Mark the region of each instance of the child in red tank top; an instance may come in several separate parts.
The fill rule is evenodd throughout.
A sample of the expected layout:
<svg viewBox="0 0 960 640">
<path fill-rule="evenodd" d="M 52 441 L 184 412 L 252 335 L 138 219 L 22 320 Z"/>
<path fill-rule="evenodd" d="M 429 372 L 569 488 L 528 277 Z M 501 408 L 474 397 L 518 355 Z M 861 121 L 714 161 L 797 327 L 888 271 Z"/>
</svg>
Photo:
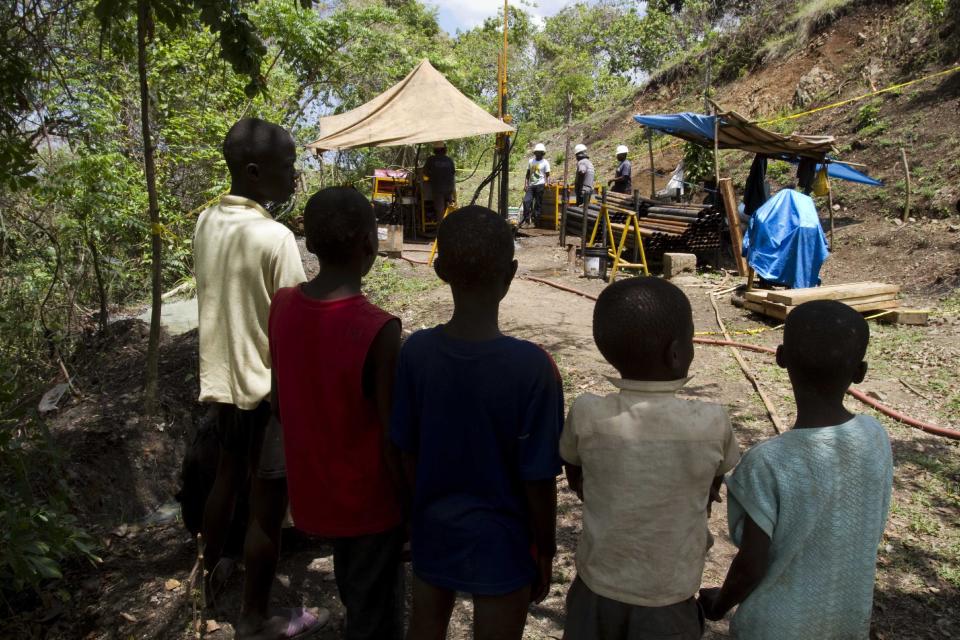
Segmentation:
<svg viewBox="0 0 960 640">
<path fill-rule="evenodd" d="M 334 571 L 340 595 L 346 609 L 346 638 L 402 638 L 402 589 L 400 564 L 403 535 L 400 494 L 402 481 L 398 456 L 386 436 L 401 330 L 399 320 L 367 301 L 360 291 L 362 277 L 371 269 L 377 254 L 376 220 L 369 202 L 357 190 L 333 187 L 316 193 L 305 206 L 304 223 L 308 250 L 320 259 L 321 273 L 304 285 L 280 290 L 274 297 L 268 322 L 273 378 L 272 406 L 278 409 L 283 431 L 291 511 L 295 525 L 306 533 L 334 538 Z"/>
</svg>

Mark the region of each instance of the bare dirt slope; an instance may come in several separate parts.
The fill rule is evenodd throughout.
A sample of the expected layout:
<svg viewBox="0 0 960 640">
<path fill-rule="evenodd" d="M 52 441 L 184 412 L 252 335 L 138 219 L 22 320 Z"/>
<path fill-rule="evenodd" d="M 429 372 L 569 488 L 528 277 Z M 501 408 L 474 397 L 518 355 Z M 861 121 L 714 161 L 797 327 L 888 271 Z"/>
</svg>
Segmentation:
<svg viewBox="0 0 960 640">
<path fill-rule="evenodd" d="M 886 183 L 880 188 L 834 180 L 832 185 L 837 229 L 834 255 L 825 267 L 825 277 L 849 282 L 875 274 L 902 285 L 907 293 L 952 305 L 960 275 L 960 70 L 898 89 L 792 119 L 764 125 L 784 133 L 824 134 L 836 136 L 837 158 L 864 165 L 863 170 Z M 935 25 L 926 24 L 915 3 L 851 3 L 836 17 L 824 20 L 819 32 L 790 34 L 799 40 L 782 51 L 757 33 L 756 49 L 762 61 L 742 69 L 738 78 L 714 87 L 714 99 L 725 109 L 734 110 L 763 122 L 864 96 L 870 92 L 953 69 L 959 61 L 939 58 L 934 54 L 942 38 Z M 633 149 L 634 185 L 646 196 L 650 185 L 645 131 L 631 119 L 635 113 L 703 112 L 702 77 L 680 76 L 640 89 L 631 104 L 602 111 L 572 126 L 571 137 L 588 145 L 599 175 L 612 174 L 615 164 L 613 147 L 626 142 Z M 655 140 L 656 189 L 661 189 L 682 156 L 682 146 L 672 137 Z M 721 174 L 731 176 L 739 194 L 753 156 L 732 150 L 721 152 Z M 767 171 L 773 190 L 795 183 L 795 169 L 778 161 Z M 905 225 L 898 222 L 907 200 L 900 148 L 906 151 L 911 172 L 911 218 Z M 564 149 L 565 131 L 548 132 L 547 141 L 551 149 Z M 825 228 L 828 224 L 829 205 L 825 198 L 816 199 Z M 795 99 L 801 85 L 806 96 L 801 104 Z"/>
</svg>

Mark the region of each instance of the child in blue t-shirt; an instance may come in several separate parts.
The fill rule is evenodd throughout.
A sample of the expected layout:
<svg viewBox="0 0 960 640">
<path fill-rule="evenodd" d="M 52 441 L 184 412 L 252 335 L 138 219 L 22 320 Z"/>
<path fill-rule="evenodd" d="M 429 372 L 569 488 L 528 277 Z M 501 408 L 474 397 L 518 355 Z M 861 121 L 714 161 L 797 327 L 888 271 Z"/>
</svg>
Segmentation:
<svg viewBox="0 0 960 640">
<path fill-rule="evenodd" d="M 436 273 L 452 287 L 454 314 L 446 324 L 412 334 L 401 350 L 391 424 L 391 437 L 404 454 L 406 472 L 414 490 L 411 520 L 411 545 L 414 575 L 413 604 L 408 638 L 444 638 L 457 591 L 473 594 L 475 637 L 522 638 L 529 603 L 543 601 L 549 590 L 555 546 L 556 478 L 562 468 L 557 448 L 563 420 L 562 383 L 551 357 L 534 344 L 501 334 L 498 323 L 499 303 L 506 294 L 517 268 L 511 231 L 507 222 L 485 207 L 470 206 L 449 215 L 439 226 Z"/>
</svg>

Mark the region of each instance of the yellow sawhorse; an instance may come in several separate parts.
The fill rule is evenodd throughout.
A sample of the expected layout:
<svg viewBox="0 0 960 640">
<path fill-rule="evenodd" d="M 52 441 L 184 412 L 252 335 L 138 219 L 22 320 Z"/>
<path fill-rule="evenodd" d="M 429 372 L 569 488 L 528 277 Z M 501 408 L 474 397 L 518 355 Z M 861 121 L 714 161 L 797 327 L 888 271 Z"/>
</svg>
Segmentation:
<svg viewBox="0 0 960 640">
<path fill-rule="evenodd" d="M 635 269 L 642 270 L 644 275 L 649 275 L 649 271 L 640 229 L 636 212 L 617 208 L 618 212 L 626 216 L 621 235 L 615 249 L 611 247 L 608 251 L 608 256 L 613 259 L 607 283 L 613 283 L 617 273 L 620 269 Z M 589 244 L 594 244 L 602 217 L 608 236 L 612 241 L 616 238 L 609 213 L 609 206 L 603 203 L 590 237 Z M 632 231 L 634 233 L 641 263 L 630 263 L 622 258 L 622 253 L 626 245 L 626 241 Z M 584 212 L 584 222 L 587 216 Z"/>
</svg>

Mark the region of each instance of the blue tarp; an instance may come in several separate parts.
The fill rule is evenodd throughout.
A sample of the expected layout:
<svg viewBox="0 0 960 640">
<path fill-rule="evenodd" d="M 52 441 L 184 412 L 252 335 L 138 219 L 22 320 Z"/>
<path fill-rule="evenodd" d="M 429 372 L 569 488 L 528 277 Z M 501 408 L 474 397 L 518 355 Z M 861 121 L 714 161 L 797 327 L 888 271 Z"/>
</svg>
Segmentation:
<svg viewBox="0 0 960 640">
<path fill-rule="evenodd" d="M 714 140 L 715 116 L 686 112 L 675 114 L 646 116 L 642 115 L 635 115 L 634 119 L 643 126 L 673 135 L 680 134 L 703 138 L 707 141 Z"/>
<path fill-rule="evenodd" d="M 765 280 L 794 288 L 814 287 L 820 284 L 819 271 L 829 254 L 826 240 L 813 199 L 795 190 L 785 189 L 780 191 L 759 208 L 750 220 L 749 227 L 743 241 L 743 254 L 756 273 Z"/>
<path fill-rule="evenodd" d="M 838 162 L 828 162 L 827 167 L 827 171 L 828 177 L 873 186 L 884 186 L 883 182 L 854 169 L 848 165 Z M 815 173 L 821 170 L 823 164 L 817 164 L 815 168 Z M 792 164 L 797 164 L 797 161 L 791 160 Z"/>
<path fill-rule="evenodd" d="M 865 174 L 858 171 L 847 165 L 835 162 L 827 163 L 827 173 L 829 177 L 872 186 L 883 186 L 883 182 L 870 177 Z M 821 165 L 817 165 L 817 171 L 820 170 Z"/>
</svg>

